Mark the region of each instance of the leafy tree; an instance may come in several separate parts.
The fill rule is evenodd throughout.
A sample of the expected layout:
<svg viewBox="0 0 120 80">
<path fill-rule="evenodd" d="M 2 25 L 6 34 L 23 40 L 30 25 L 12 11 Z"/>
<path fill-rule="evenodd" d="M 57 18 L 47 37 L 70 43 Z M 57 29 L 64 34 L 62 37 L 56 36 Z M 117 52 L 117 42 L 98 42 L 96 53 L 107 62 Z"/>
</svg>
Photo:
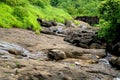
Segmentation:
<svg viewBox="0 0 120 80">
<path fill-rule="evenodd" d="M 101 18 L 100 22 L 101 30 L 99 32 L 98 36 L 103 38 L 108 41 L 112 41 L 119 40 L 116 38 L 119 38 L 120 34 L 120 0 L 104 0 L 106 1 L 102 1 L 99 7 L 100 18 Z"/>
<path fill-rule="evenodd" d="M 97 6 L 101 0 L 49 0 L 51 1 L 51 5 L 58 8 L 62 8 L 63 9 L 74 17 L 83 15 L 92 16 L 96 16 L 98 14 L 96 10 L 97 10 Z"/>
</svg>

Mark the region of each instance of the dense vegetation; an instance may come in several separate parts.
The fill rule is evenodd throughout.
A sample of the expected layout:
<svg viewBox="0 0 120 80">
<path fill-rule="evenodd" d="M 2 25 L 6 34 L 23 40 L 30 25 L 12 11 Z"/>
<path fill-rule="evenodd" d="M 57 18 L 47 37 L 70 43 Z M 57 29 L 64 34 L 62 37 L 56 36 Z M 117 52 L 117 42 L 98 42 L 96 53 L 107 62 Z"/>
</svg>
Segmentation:
<svg viewBox="0 0 120 80">
<path fill-rule="evenodd" d="M 119 40 L 120 36 L 119 38 L 120 32 L 120 0 L 104 0 L 106 1 L 102 1 L 99 7 L 100 18 L 101 18 L 100 22 L 101 30 L 99 32 L 99 36 L 103 38 L 108 41 L 114 41 Z"/>
<path fill-rule="evenodd" d="M 98 15 L 97 11 L 97 7 L 101 0 L 51 0 L 51 5 L 55 7 L 63 9 L 68 12 L 68 13 L 74 17 L 79 16 L 94 16 Z"/>
<path fill-rule="evenodd" d="M 23 28 L 27 29 L 25 28 L 29 28 L 31 27 L 33 31 L 39 32 L 39 31 L 41 28 L 38 22 L 37 23 L 37 19 L 38 17 L 48 20 L 54 20 L 59 22 L 63 22 L 65 18 L 66 19 L 72 19 L 72 17 L 67 13 L 63 10 L 62 9 L 58 9 L 54 7 L 53 8 L 50 4 L 50 1 L 48 0 L 0 0 L 0 27 L 10 28 L 13 27 Z"/>
</svg>

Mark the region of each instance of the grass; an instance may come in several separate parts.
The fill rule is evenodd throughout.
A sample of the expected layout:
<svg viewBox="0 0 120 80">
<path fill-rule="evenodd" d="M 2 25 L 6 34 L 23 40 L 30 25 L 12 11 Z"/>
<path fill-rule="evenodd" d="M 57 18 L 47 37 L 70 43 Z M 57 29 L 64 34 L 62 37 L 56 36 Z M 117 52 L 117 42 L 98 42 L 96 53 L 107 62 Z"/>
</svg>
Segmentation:
<svg viewBox="0 0 120 80">
<path fill-rule="evenodd" d="M 0 0 L 0 27 L 5 28 L 11 28 L 15 27 L 16 28 L 21 28 L 25 29 L 30 28 L 37 33 L 39 33 L 41 29 L 41 27 L 39 23 L 37 22 L 37 18 L 39 17 L 46 20 L 54 20 L 58 22 L 64 22 L 65 19 L 69 20 L 73 18 L 66 12 L 64 10 L 52 7 L 49 3 L 49 0 Z"/>
</svg>

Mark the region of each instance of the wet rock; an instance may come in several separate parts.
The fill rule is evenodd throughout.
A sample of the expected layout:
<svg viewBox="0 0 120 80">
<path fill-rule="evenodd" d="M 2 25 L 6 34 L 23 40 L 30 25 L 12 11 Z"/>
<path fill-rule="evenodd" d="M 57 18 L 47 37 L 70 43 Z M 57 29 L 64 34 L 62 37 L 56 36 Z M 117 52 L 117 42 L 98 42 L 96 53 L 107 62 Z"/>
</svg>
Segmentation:
<svg viewBox="0 0 120 80">
<path fill-rule="evenodd" d="M 118 69 L 120 69 L 120 58 L 116 57 L 117 56 L 112 56 L 109 60 L 110 64 L 115 68 Z"/>
<path fill-rule="evenodd" d="M 99 59 L 98 63 L 99 61 L 99 64 L 103 63 L 102 64 L 110 65 L 109 61 L 106 59 Z"/>
<path fill-rule="evenodd" d="M 47 56 L 49 57 L 47 58 L 50 58 L 52 60 L 61 60 L 66 58 L 66 55 L 64 51 L 58 50 L 50 50 L 50 51 Z"/>
<path fill-rule="evenodd" d="M 6 42 L 0 41 L 0 53 L 5 53 L 0 57 L 5 57 L 6 55 L 7 58 L 11 56 L 12 57 L 14 56 L 12 55 L 20 56 L 27 57 L 28 54 L 30 54 L 30 52 L 23 48 L 15 44 L 11 44 Z"/>
<path fill-rule="evenodd" d="M 113 64 L 113 66 L 118 68 L 119 66 L 120 68 L 120 57 L 119 59 L 120 55 L 120 42 L 118 42 L 114 44 L 112 43 L 108 43 L 106 47 L 106 53 L 108 57 L 108 54 L 111 54 L 112 58 L 111 56 L 109 60 L 111 64 L 112 66 Z"/>
<path fill-rule="evenodd" d="M 40 60 L 44 60 L 48 59 L 46 54 L 45 53 L 41 51 L 42 52 L 37 52 L 33 54 L 29 54 L 28 57 L 30 59 L 35 59 Z"/>
<path fill-rule="evenodd" d="M 55 26 L 53 26 L 49 28 L 44 27 L 42 28 L 41 33 L 48 34 L 56 35 L 61 36 L 65 36 L 65 31 L 64 27 L 58 26 L 53 27 Z"/>
<path fill-rule="evenodd" d="M 0 48 L 0 55 L 8 54 L 8 52 L 4 50 L 1 50 Z"/>
<path fill-rule="evenodd" d="M 13 43 L 17 43 L 26 48 L 22 48 L 16 44 L 11 44 L 6 43 L 7 46 L 5 46 L 5 43 L 0 43 L 0 52 L 1 50 L 0 57 L 0 80 L 61 80 L 65 79 L 76 80 L 113 80 L 114 78 L 118 78 L 120 77 L 120 73 L 119 70 L 116 70 L 109 65 L 107 64 L 106 66 L 106 61 L 104 60 L 97 59 L 98 61 L 98 63 L 94 62 L 96 58 L 103 58 L 101 57 L 105 55 L 105 53 L 104 49 L 85 49 L 71 45 L 68 43 L 63 41 L 63 37 L 56 36 L 52 35 L 40 34 L 42 35 L 36 35 L 30 31 L 18 29 L 0 29 L 0 36 L 2 40 L 7 41 Z M 49 61 L 41 60 L 41 57 L 44 57 L 44 52 L 43 54 L 40 50 L 45 51 L 43 50 L 48 50 L 49 54 L 51 50 L 59 50 L 65 52 L 67 59 L 62 60 L 58 61 Z M 22 59 L 18 59 L 18 57 L 21 55 L 17 54 L 17 55 L 9 53 L 8 50 L 10 49 L 14 49 L 14 48 L 19 51 L 20 49 L 23 53 L 27 53 L 27 57 L 20 56 L 22 57 Z M 2 56 L 5 58 L 9 54 L 11 58 L 12 56 L 15 58 L 7 59 L 3 59 Z M 28 50 L 25 49 L 27 49 L 32 50 L 33 54 L 32 53 L 30 54 Z M 81 32 L 85 34 L 87 32 L 85 31 Z M 28 43 L 32 43 L 32 46 L 28 46 L 31 45 Z M 17 45 L 18 46 L 13 46 L 13 45 Z M 70 31 L 70 27 L 68 30 Z M 87 58 L 87 60 L 84 59 Z M 24 45 L 29 45 L 27 46 Z"/>
<path fill-rule="evenodd" d="M 112 80 L 120 80 L 120 78 L 115 78 Z"/>
</svg>

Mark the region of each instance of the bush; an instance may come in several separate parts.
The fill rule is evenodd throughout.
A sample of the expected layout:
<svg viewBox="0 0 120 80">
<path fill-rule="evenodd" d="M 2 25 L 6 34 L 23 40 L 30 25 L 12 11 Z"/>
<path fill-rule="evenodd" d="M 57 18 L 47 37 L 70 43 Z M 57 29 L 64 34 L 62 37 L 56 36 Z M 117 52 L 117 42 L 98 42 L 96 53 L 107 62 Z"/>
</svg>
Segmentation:
<svg viewBox="0 0 120 80">
<path fill-rule="evenodd" d="M 100 22 L 101 30 L 99 32 L 98 36 L 102 38 L 103 38 L 108 41 L 112 41 L 116 39 L 116 36 L 117 38 L 120 34 L 119 32 L 120 28 L 120 0 L 105 0 L 107 1 L 102 1 L 99 7 L 99 11 L 101 20 Z"/>
<path fill-rule="evenodd" d="M 17 20 L 12 14 L 12 13 L 14 10 L 9 6 L 3 3 L 0 3 L 0 12 L 1 10 L 0 15 L 0 27 L 7 28 L 11 28 L 13 26 L 19 26 L 17 25 L 22 24 L 18 21 Z"/>
<path fill-rule="evenodd" d="M 52 6 L 63 9 L 73 16 L 73 17 L 80 16 L 97 16 L 97 14 L 98 14 L 96 10 L 97 10 L 97 6 L 101 0 L 49 0 L 52 2 L 50 2 Z"/>
<path fill-rule="evenodd" d="M 29 0 L 30 3 L 34 5 L 39 6 L 43 8 L 47 5 L 49 5 L 49 1 L 47 0 Z"/>
<path fill-rule="evenodd" d="M 36 32 L 37 33 L 39 33 L 41 29 L 41 27 L 39 23 L 37 22 L 37 18 L 39 17 L 43 19 L 50 20 L 54 20 L 60 22 L 64 22 L 65 19 L 72 19 L 72 17 L 67 13 L 63 10 L 61 9 L 55 8 L 50 5 L 50 1 L 48 0 L 0 0 L 0 27 L 9 28 L 15 27 L 18 28 L 22 28 L 26 29 L 29 28 Z"/>
<path fill-rule="evenodd" d="M 24 5 L 29 2 L 26 0 L 0 0 L 0 2 L 3 2 L 11 6 L 15 6 Z"/>
</svg>

